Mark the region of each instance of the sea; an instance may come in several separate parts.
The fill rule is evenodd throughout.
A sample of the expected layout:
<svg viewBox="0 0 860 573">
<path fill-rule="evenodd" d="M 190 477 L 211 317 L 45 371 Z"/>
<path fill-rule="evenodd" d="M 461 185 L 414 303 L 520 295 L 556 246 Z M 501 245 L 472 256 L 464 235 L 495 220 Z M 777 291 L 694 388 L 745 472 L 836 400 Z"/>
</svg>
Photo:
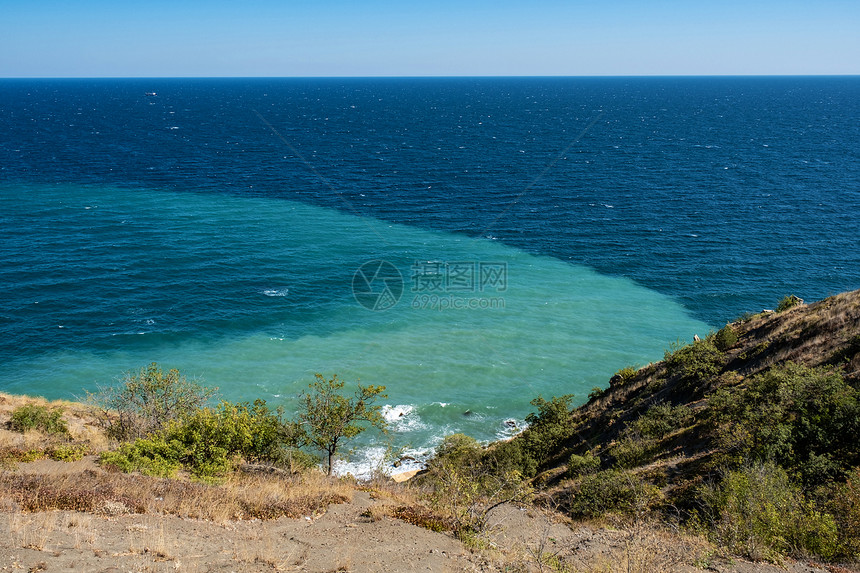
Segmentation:
<svg viewBox="0 0 860 573">
<path fill-rule="evenodd" d="M 408 454 L 404 469 L 425 459 L 445 435 L 461 431 L 485 442 L 520 432 L 536 398 L 573 394 L 581 404 L 619 369 L 660 360 L 667 349 L 714 330 L 744 313 L 773 307 L 788 293 L 813 301 L 860 285 L 860 77 L 619 77 L 615 78 L 0 79 L 0 391 L 74 400 L 115 384 L 151 362 L 175 369 L 233 401 L 264 400 L 291 416 L 315 375 L 387 388 L 380 405 L 390 427 L 388 435 L 366 433 L 348 443 L 337 471 L 361 476 L 392 469 L 391 460 Z"/>
</svg>

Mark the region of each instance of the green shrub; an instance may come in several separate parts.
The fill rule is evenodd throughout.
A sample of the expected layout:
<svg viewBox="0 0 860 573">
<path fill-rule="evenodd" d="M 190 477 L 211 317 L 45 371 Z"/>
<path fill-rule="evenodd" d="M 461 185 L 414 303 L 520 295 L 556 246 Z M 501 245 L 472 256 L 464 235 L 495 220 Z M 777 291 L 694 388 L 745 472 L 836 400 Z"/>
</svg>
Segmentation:
<svg viewBox="0 0 860 573">
<path fill-rule="evenodd" d="M 448 461 L 462 467 L 467 466 L 473 466 L 479 463 L 482 456 L 483 450 L 479 442 L 473 438 L 461 433 L 456 433 L 444 437 L 442 443 L 436 448 L 434 457 L 429 463 L 431 467 L 441 461 Z"/>
<path fill-rule="evenodd" d="M 636 374 L 638 370 L 632 366 L 626 366 L 615 373 L 615 374 L 610 380 L 611 386 L 623 386 L 630 382 Z"/>
<path fill-rule="evenodd" d="M 145 438 L 140 438 L 134 442 L 123 444 L 118 450 L 103 452 L 100 457 L 103 464 L 115 467 L 124 472 L 139 471 L 143 474 L 161 477 L 172 477 L 182 466 L 182 461 L 186 456 L 186 448 L 177 441 L 167 441 L 163 435 L 156 435 Z"/>
<path fill-rule="evenodd" d="M 524 433 L 511 440 L 492 444 L 485 453 L 483 462 L 493 474 L 502 474 L 515 471 L 520 473 L 524 476 L 531 477 L 537 475 L 540 459 L 536 457 L 524 440 Z"/>
<path fill-rule="evenodd" d="M 592 474 L 598 471 L 601 465 L 600 458 L 589 452 L 583 455 L 572 454 L 568 462 L 568 477 L 575 478 Z"/>
<path fill-rule="evenodd" d="M 659 504 L 663 498 L 660 490 L 632 473 L 616 469 L 612 469 L 585 476 L 573 490 L 571 502 L 571 512 L 574 517 L 599 517 L 610 513 L 633 514 L 641 514 L 649 511 Z"/>
<path fill-rule="evenodd" d="M 674 407 L 668 404 L 661 403 L 650 407 L 646 412 L 630 425 L 632 428 L 641 435 L 647 438 L 662 438 L 667 434 L 681 428 L 691 421 L 692 417 L 692 412 L 689 407 L 682 405 Z"/>
<path fill-rule="evenodd" d="M 38 460 L 43 459 L 48 455 L 43 449 L 31 449 L 21 453 L 18 457 L 19 462 L 26 463 Z"/>
<path fill-rule="evenodd" d="M 623 469 L 629 469 L 637 467 L 651 460 L 653 445 L 653 441 L 644 439 L 635 434 L 627 433 L 616 442 L 610 450 L 616 466 Z"/>
<path fill-rule="evenodd" d="M 848 472 L 860 463 L 860 393 L 844 382 L 841 373 L 789 363 L 751 378 L 746 385 L 718 392 L 710 401 L 710 407 L 720 427 L 719 444 L 739 461 L 774 461 L 798 476 L 808 489 L 832 480 L 844 480 Z"/>
<path fill-rule="evenodd" d="M 838 534 L 836 522 L 831 515 L 818 511 L 812 502 L 804 498 L 799 487 L 791 483 L 786 472 L 773 463 L 758 464 L 729 472 L 719 484 L 704 487 L 700 493 L 704 505 L 706 522 L 712 541 L 728 548 L 731 552 L 757 559 L 764 558 L 774 560 L 785 554 L 798 555 L 810 553 L 828 560 L 835 556 L 838 548 Z"/>
<path fill-rule="evenodd" d="M 727 324 L 713 335 L 713 342 L 715 346 L 719 351 L 724 352 L 735 345 L 738 341 L 738 337 L 737 333 L 731 324 Z"/>
<path fill-rule="evenodd" d="M 803 304 L 803 300 L 796 296 L 792 294 L 793 295 L 788 295 L 781 299 L 777 305 L 776 312 L 783 312 L 790 309 Z"/>
<path fill-rule="evenodd" d="M 280 414 L 269 409 L 264 400 L 256 400 L 253 404 L 247 403 L 236 404 L 224 401 L 214 408 L 202 408 L 195 411 L 181 422 L 172 424 L 168 432 L 170 439 L 175 439 L 189 447 L 195 460 L 202 462 L 208 457 L 220 457 L 224 451 L 229 456 L 237 455 L 250 462 L 276 462 L 282 458 L 282 448 L 293 444 L 284 444 L 286 436 Z"/>
<path fill-rule="evenodd" d="M 724 364 L 724 355 L 715 345 L 713 341 L 709 339 L 696 341 L 692 344 L 684 346 L 667 351 L 664 357 L 670 375 L 677 376 L 686 384 L 701 383 L 711 378 L 720 372 Z"/>
<path fill-rule="evenodd" d="M 525 441 L 537 456 L 545 456 L 552 452 L 559 442 L 570 435 L 570 422 L 573 394 L 569 394 L 558 397 L 553 397 L 549 402 L 539 396 L 529 403 L 538 409 L 538 413 L 531 413 L 524 418 L 528 425 L 529 435 Z"/>
<path fill-rule="evenodd" d="M 135 373 L 127 372 L 120 387 L 101 388 L 98 393 L 88 395 L 88 402 L 102 409 L 102 422 L 109 436 L 122 441 L 130 440 L 163 430 L 171 423 L 179 420 L 184 416 L 204 406 L 217 390 L 205 388 L 181 375 L 175 368 L 165 372 L 154 362 Z"/>
<path fill-rule="evenodd" d="M 536 475 L 537 471 L 572 433 L 571 420 L 571 404 L 574 396 L 570 394 L 559 397 L 553 397 L 549 402 L 540 396 L 530 402 L 539 410 L 526 416 L 526 421 L 529 425 L 526 429 L 512 440 L 498 444 L 489 450 L 486 455 L 487 462 L 495 471 L 502 472 L 514 471 L 528 477 Z"/>
<path fill-rule="evenodd" d="M 58 445 L 51 448 L 47 451 L 47 455 L 53 460 L 58 461 L 70 462 L 82 459 L 89 451 L 89 447 L 85 444 L 70 444 L 66 445 Z"/>
<path fill-rule="evenodd" d="M 9 424 L 11 430 L 23 433 L 32 430 L 38 430 L 48 434 L 68 434 L 68 427 L 62 417 L 63 410 L 59 408 L 53 409 L 43 406 L 29 404 L 17 408 L 12 412 Z"/>
<path fill-rule="evenodd" d="M 594 386 L 591 390 L 588 395 L 589 399 L 591 400 L 599 398 L 604 394 L 605 390 L 598 386 Z"/>
</svg>

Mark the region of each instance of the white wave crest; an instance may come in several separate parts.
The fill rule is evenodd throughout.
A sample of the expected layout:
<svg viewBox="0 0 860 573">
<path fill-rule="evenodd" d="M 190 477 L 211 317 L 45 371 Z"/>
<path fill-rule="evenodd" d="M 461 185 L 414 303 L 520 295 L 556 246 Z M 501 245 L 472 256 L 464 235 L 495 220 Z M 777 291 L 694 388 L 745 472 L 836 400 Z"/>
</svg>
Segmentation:
<svg viewBox="0 0 860 573">
<path fill-rule="evenodd" d="M 267 289 L 262 291 L 263 295 L 271 297 L 286 297 L 289 293 L 289 288 L 282 288 L 278 289 Z"/>
<path fill-rule="evenodd" d="M 367 480 L 378 474 L 389 476 L 408 471 L 424 469 L 431 452 L 408 448 L 401 451 L 399 455 L 393 456 L 388 448 L 380 446 L 373 446 L 358 451 L 347 460 L 336 460 L 333 467 L 333 473 L 338 476 L 351 475 L 360 480 Z"/>
<path fill-rule="evenodd" d="M 410 405 L 384 405 L 381 410 L 381 414 L 393 431 L 404 432 L 418 430 L 426 428 L 426 424 L 423 423 L 417 413 L 414 406 Z"/>
<path fill-rule="evenodd" d="M 387 422 L 392 423 L 397 421 L 401 418 L 406 416 L 414 411 L 414 407 L 410 405 L 398 405 L 394 406 L 385 404 L 382 408 L 381 411 L 382 416 Z"/>
<path fill-rule="evenodd" d="M 527 428 L 528 424 L 523 420 L 518 420 L 510 418 L 503 421 L 495 435 L 497 440 L 507 440 L 519 434 Z"/>
</svg>

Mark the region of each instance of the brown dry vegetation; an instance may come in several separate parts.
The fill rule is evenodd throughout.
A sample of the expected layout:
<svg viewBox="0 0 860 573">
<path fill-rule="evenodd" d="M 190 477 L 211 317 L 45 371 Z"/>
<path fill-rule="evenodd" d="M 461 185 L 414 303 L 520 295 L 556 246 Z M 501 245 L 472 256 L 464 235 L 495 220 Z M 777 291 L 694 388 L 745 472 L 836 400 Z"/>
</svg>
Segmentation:
<svg viewBox="0 0 860 573">
<path fill-rule="evenodd" d="M 109 471 L 99 466 L 93 454 L 76 461 L 62 462 L 44 459 L 28 462 L 11 462 L 0 476 L 0 566 L 29 570 L 72 570 L 193 571 L 389 571 L 393 570 L 476 571 L 694 571 L 697 563 L 727 564 L 704 539 L 675 534 L 656 523 L 575 524 L 557 512 L 500 505 L 489 513 L 487 529 L 466 546 L 452 537 L 450 519 L 426 503 L 427 487 L 379 478 L 366 483 L 328 477 L 317 471 L 294 475 L 249 466 L 216 485 L 193 481 L 186 477 L 167 479 Z M 75 441 L 91 435 L 93 452 L 107 444 L 94 428 L 88 409 L 71 403 L 48 403 L 37 398 L 33 403 L 62 408 Z M 0 439 L 6 448 L 37 449 L 56 439 L 33 432 L 19 434 L 0 428 Z M 30 402 L 30 398 L 3 396 L 0 425 L 13 409 Z M 724 571 L 739 570 L 736 564 Z"/>
<path fill-rule="evenodd" d="M 318 514 L 330 504 L 348 502 L 354 489 L 342 481 L 323 479 L 316 471 L 297 476 L 261 476 L 238 473 L 219 486 L 185 480 L 157 478 L 91 469 L 69 471 L 55 465 L 50 469 L 45 465 L 40 468 L 27 467 L 17 472 L 6 472 L 0 478 L 0 497 L 25 512 L 65 510 L 107 514 L 134 513 L 173 515 L 186 518 L 202 519 L 220 523 L 231 520 L 274 519 L 284 516 L 294 518 Z"/>
</svg>

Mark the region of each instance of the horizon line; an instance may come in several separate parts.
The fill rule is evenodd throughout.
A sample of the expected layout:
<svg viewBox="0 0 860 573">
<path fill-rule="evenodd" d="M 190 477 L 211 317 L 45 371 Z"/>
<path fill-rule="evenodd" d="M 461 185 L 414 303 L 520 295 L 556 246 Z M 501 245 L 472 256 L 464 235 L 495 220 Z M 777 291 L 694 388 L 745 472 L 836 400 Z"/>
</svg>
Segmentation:
<svg viewBox="0 0 860 573">
<path fill-rule="evenodd" d="M 613 74 L 557 75 L 318 75 L 291 75 L 277 76 L 259 75 L 245 76 L 235 75 L 213 76 L 204 75 L 172 76 L 0 76 L 0 80 L 125 80 L 205 79 L 520 79 L 539 79 L 614 78 L 763 78 L 803 78 L 820 77 L 843 78 L 860 77 L 860 73 L 850 73 L 770 74 Z"/>
</svg>

